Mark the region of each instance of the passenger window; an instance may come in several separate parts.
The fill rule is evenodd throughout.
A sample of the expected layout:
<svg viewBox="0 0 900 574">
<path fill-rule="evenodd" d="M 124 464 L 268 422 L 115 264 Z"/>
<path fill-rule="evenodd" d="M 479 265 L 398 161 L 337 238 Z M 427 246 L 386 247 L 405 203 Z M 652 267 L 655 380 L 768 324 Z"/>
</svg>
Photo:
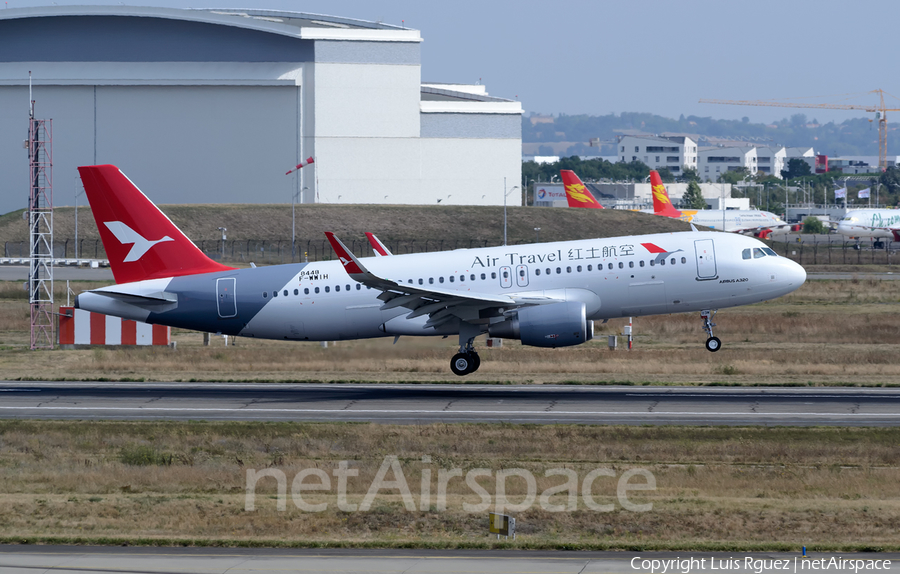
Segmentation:
<svg viewBox="0 0 900 574">
<path fill-rule="evenodd" d="M 424 280 L 421 278 L 418 279 L 418 284 L 421 285 L 424 283 Z"/>
<path fill-rule="evenodd" d="M 608 269 L 612 270 L 613 268 L 613 264 L 611 263 L 608 264 Z"/>
<path fill-rule="evenodd" d="M 470 276 L 470 280 L 475 282 L 476 278 L 475 274 L 471 274 Z"/>
<path fill-rule="evenodd" d="M 684 264 L 686 263 L 686 258 L 684 257 L 681 258 L 681 263 Z"/>
<path fill-rule="evenodd" d="M 507 271 L 503 271 L 503 277 L 504 279 L 508 279 L 509 277 L 509 273 Z"/>
<path fill-rule="evenodd" d="M 299 291 L 298 289 L 294 289 L 294 291 L 293 291 L 295 296 L 299 295 Z"/>
<path fill-rule="evenodd" d="M 633 268 L 634 267 L 634 263 L 633 261 L 629 261 L 629 268 Z"/>
<path fill-rule="evenodd" d="M 624 263 L 619 261 L 618 266 L 620 269 L 624 268 Z"/>
<path fill-rule="evenodd" d="M 263 292 L 263 297 L 266 298 L 267 298 L 268 295 L 267 292 Z"/>
<path fill-rule="evenodd" d="M 274 292 L 273 290 L 273 298 L 278 296 L 278 293 L 276 289 Z"/>
<path fill-rule="evenodd" d="M 444 279 L 442 276 L 438 278 L 439 282 L 440 283 L 444 283 Z"/>
<path fill-rule="evenodd" d="M 567 266 L 566 270 L 568 274 L 572 272 L 572 270 L 571 266 Z"/>
<path fill-rule="evenodd" d="M 655 264 L 655 260 L 650 260 L 649 262 L 650 266 L 654 266 Z"/>
<path fill-rule="evenodd" d="M 562 271 L 561 268 L 557 267 L 556 269 L 556 273 L 559 274 L 561 274 Z"/>
<path fill-rule="evenodd" d="M 497 275 L 496 272 L 491 272 L 491 279 L 497 279 Z"/>
<path fill-rule="evenodd" d="M 587 271 L 589 272 L 592 271 L 592 265 L 588 265 L 587 267 Z"/>
<path fill-rule="evenodd" d="M 536 276 L 540 276 L 541 275 L 541 271 L 538 267 L 538 269 L 535 269 L 535 274 Z"/>
<path fill-rule="evenodd" d="M 450 282 L 455 282 L 454 276 L 450 276 L 449 279 Z"/>
<path fill-rule="evenodd" d="M 671 266 L 676 264 L 676 260 L 677 259 L 673 258 L 670 261 Z"/>
<path fill-rule="evenodd" d="M 317 295 L 320 291 L 320 288 L 319 287 L 315 287 L 314 290 Z"/>
<path fill-rule="evenodd" d="M 640 260 L 639 262 L 639 266 L 644 268 L 645 264 L 644 260 Z"/>
<path fill-rule="evenodd" d="M 519 272 L 520 277 L 525 277 L 525 273 L 524 269 L 521 269 Z"/>
<path fill-rule="evenodd" d="M 340 292 L 340 287 L 338 284 L 335 288 L 336 293 L 337 292 Z"/>
<path fill-rule="evenodd" d="M 284 297 L 285 296 L 289 296 L 287 295 L 289 294 L 287 289 L 286 288 L 283 292 Z"/>
<path fill-rule="evenodd" d="M 751 259 L 751 250 L 752 249 L 748 248 L 742 251 L 742 259 L 746 260 Z"/>
<path fill-rule="evenodd" d="M 753 248 L 753 257 L 754 259 L 764 257 L 766 256 L 762 249 L 758 248 Z"/>
<path fill-rule="evenodd" d="M 346 291 L 350 291 L 350 289 L 351 289 L 349 284 L 345 286 Z M 410 283 L 412 282 L 410 279 Z"/>
<path fill-rule="evenodd" d="M 307 295 L 309 294 L 309 288 L 304 288 L 304 294 Z"/>
<path fill-rule="evenodd" d="M 666 264 L 666 260 L 664 258 L 659 261 L 660 265 L 664 265 L 663 266 Z"/>
<path fill-rule="evenodd" d="M 330 286 L 326 286 L 324 289 L 326 293 L 329 293 L 330 291 Z"/>
<path fill-rule="evenodd" d="M 433 278 L 429 278 L 428 280 L 429 284 L 433 284 L 434 283 L 434 279 Z"/>
<path fill-rule="evenodd" d="M 576 267 L 576 271 L 578 272 L 582 272 L 582 268 L 580 265 Z"/>
<path fill-rule="evenodd" d="M 361 290 L 361 284 L 357 283 L 356 286 L 356 290 Z M 421 280 L 420 278 L 420 282 L 421 284 Z"/>
<path fill-rule="evenodd" d="M 480 276 L 481 279 L 484 280 L 486 279 L 486 275 L 485 273 L 481 273 Z"/>
<path fill-rule="evenodd" d="M 549 268 L 546 269 L 546 274 L 549 275 L 553 274 L 552 273 L 552 270 Z"/>
</svg>

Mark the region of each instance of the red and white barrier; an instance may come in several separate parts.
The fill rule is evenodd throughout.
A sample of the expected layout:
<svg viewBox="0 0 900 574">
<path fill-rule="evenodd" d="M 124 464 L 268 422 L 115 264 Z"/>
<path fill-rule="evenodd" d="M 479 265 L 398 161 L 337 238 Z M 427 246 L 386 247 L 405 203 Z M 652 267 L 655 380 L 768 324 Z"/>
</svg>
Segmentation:
<svg viewBox="0 0 900 574">
<path fill-rule="evenodd" d="M 59 320 L 59 344 L 63 346 L 86 345 L 169 345 L 171 337 L 171 328 L 167 326 L 148 324 L 73 308 L 61 306 Z"/>
</svg>

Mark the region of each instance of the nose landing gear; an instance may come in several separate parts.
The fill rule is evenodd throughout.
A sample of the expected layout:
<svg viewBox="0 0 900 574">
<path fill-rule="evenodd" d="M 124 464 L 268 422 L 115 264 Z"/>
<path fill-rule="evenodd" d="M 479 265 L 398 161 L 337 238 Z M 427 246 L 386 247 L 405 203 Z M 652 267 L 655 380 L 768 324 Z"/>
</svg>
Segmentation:
<svg viewBox="0 0 900 574">
<path fill-rule="evenodd" d="M 715 316 L 717 310 L 707 310 L 701 310 L 701 318 L 704 323 L 703 330 L 707 333 L 708 337 L 705 345 L 708 351 L 715 352 L 721 348 L 721 343 L 720 339 L 714 336 L 712 328 L 717 325 L 710 320 Z"/>
</svg>

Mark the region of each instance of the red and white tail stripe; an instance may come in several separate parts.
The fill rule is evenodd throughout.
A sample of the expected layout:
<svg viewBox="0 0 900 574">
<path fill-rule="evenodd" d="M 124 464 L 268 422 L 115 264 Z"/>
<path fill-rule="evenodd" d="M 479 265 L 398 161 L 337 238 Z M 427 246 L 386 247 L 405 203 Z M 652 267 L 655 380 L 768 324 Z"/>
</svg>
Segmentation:
<svg viewBox="0 0 900 574">
<path fill-rule="evenodd" d="M 59 345 L 155 345 L 166 346 L 171 342 L 171 328 L 163 325 L 152 325 L 70 307 L 61 306 L 59 322 Z"/>
<path fill-rule="evenodd" d="M 310 164 L 314 163 L 314 157 L 310 157 L 302 161 L 293 168 L 285 173 L 288 175 L 299 169 L 300 169 Z"/>
</svg>

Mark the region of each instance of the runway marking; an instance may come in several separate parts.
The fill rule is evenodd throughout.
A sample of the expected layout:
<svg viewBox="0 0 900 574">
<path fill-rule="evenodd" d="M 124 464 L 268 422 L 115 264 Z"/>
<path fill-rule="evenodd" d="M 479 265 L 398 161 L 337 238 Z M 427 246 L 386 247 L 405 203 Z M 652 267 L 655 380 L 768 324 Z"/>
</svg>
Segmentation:
<svg viewBox="0 0 900 574">
<path fill-rule="evenodd" d="M 749 415 L 785 417 L 790 416 L 835 416 L 858 417 L 876 416 L 883 417 L 900 417 L 900 412 L 888 413 L 864 413 L 812 412 L 792 413 L 739 411 L 735 412 L 680 412 L 616 411 L 523 411 L 471 410 L 452 411 L 434 410 L 362 409 L 345 411 L 338 409 L 273 409 L 267 408 L 249 409 L 245 408 L 139 407 L 80 407 L 58 406 L 0 406 L 0 410 L 112 411 L 155 412 L 209 412 L 331 414 L 349 413 L 354 414 L 429 414 L 452 415 L 484 414 L 497 415 L 528 415 L 547 416 L 570 415 L 576 416 L 595 415 L 646 415 L 669 416 L 745 416 Z"/>
</svg>

